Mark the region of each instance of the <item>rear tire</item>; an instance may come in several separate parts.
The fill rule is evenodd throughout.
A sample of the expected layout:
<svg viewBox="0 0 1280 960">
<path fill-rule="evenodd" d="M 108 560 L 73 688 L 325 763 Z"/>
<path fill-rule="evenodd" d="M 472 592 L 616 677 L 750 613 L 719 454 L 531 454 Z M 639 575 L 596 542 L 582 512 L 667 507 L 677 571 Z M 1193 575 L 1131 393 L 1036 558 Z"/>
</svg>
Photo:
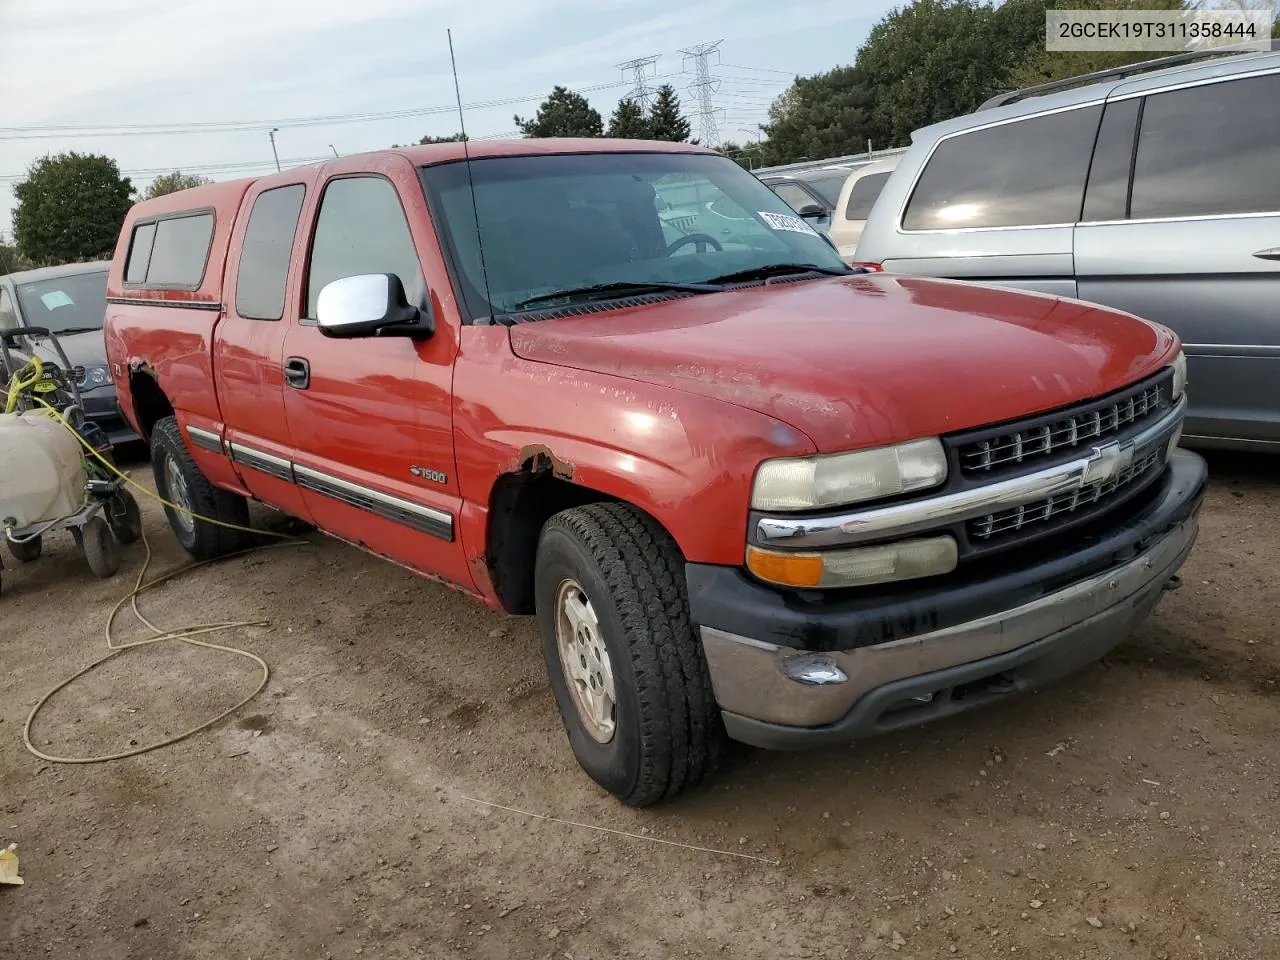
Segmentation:
<svg viewBox="0 0 1280 960">
<path fill-rule="evenodd" d="M 127 545 L 138 541 L 142 534 L 142 524 L 139 506 L 136 500 L 128 490 L 122 488 L 107 504 L 106 511 L 109 525 L 121 544 Z"/>
<path fill-rule="evenodd" d="M 121 555 L 120 544 L 108 523 L 100 516 L 94 516 L 83 525 L 80 538 L 81 546 L 91 571 L 100 579 L 110 578 L 118 572 L 121 564 Z"/>
<path fill-rule="evenodd" d="M 185 509 L 177 509 L 167 504 L 164 509 L 176 537 L 187 552 L 199 560 L 212 559 L 242 549 L 247 543 L 247 533 L 197 519 L 202 517 L 243 527 L 249 526 L 248 502 L 239 495 L 214 487 L 201 471 L 184 443 L 176 418 L 167 417 L 158 421 L 153 429 L 151 440 L 152 462 L 157 491 L 163 499 Z"/>
<path fill-rule="evenodd" d="M 647 806 L 697 785 L 717 769 L 726 738 L 699 640 L 689 614 L 682 555 L 668 534 L 648 516 L 625 504 L 598 503 L 563 511 L 549 519 L 540 536 L 535 573 L 536 607 L 548 675 L 573 752 L 584 772 L 625 805 Z M 602 684 L 608 689 L 603 712 L 592 710 Z"/>
<path fill-rule="evenodd" d="M 31 539 L 20 543 L 12 540 L 6 535 L 4 539 L 9 553 L 20 563 L 32 562 L 40 557 L 42 553 L 42 537 L 38 535 Z"/>
</svg>

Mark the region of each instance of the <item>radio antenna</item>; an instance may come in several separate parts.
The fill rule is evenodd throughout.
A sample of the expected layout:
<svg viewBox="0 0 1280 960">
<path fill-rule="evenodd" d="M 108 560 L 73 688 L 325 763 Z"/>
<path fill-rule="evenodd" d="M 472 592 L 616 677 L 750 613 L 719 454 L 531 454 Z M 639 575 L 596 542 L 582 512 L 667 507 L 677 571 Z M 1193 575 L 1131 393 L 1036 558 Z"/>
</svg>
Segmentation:
<svg viewBox="0 0 1280 960">
<path fill-rule="evenodd" d="M 486 301 L 491 311 L 489 322 L 493 321 L 493 302 L 491 297 L 483 246 L 473 177 L 469 152 L 469 141 L 465 128 L 464 114 L 458 79 L 458 75 L 451 34 L 451 29 L 447 28 L 447 33 L 451 64 L 462 139 L 462 144 L 475 225 L 478 251 Z"/>
</svg>

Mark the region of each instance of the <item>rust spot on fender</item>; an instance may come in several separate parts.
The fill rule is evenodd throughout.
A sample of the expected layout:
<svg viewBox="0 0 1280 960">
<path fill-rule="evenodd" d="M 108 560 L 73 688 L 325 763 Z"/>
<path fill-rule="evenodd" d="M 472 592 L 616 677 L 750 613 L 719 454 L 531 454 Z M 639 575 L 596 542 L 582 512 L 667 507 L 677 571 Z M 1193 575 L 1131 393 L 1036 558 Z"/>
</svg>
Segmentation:
<svg viewBox="0 0 1280 960">
<path fill-rule="evenodd" d="M 517 456 L 516 469 L 526 470 L 532 473 L 540 473 L 549 470 L 555 477 L 566 480 L 572 480 L 574 473 L 574 464 L 557 457 L 545 444 L 531 444 L 521 448 Z"/>
<path fill-rule="evenodd" d="M 132 357 L 127 360 L 127 367 L 130 374 L 145 373 L 155 379 L 157 375 L 154 367 L 148 360 L 137 357 Z"/>
</svg>

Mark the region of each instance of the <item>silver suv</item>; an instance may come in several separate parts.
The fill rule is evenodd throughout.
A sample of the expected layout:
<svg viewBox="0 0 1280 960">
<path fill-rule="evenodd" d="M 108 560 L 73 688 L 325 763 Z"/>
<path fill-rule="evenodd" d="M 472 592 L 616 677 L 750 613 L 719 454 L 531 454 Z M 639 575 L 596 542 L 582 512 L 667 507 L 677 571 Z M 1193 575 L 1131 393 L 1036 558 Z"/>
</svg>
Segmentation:
<svg viewBox="0 0 1280 960">
<path fill-rule="evenodd" d="M 972 114 L 918 130 L 868 217 L 854 260 L 891 271 L 980 281 L 1098 302 L 1164 324 L 1182 338 L 1189 363 L 1188 410 L 1184 436 L 1192 445 L 1280 451 L 1280 57 L 1273 53 L 1185 54 L 1000 95 Z"/>
</svg>

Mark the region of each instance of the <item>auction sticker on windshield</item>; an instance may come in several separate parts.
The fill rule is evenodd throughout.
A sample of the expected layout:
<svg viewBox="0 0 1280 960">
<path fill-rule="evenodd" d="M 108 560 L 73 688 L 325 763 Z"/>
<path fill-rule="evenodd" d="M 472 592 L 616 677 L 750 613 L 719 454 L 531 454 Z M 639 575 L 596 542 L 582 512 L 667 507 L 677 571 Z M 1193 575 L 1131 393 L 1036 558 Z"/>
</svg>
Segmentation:
<svg viewBox="0 0 1280 960">
<path fill-rule="evenodd" d="M 798 217 L 778 214 L 764 211 L 757 211 L 758 215 L 774 230 L 781 230 L 819 236 L 804 220 Z"/>
</svg>

